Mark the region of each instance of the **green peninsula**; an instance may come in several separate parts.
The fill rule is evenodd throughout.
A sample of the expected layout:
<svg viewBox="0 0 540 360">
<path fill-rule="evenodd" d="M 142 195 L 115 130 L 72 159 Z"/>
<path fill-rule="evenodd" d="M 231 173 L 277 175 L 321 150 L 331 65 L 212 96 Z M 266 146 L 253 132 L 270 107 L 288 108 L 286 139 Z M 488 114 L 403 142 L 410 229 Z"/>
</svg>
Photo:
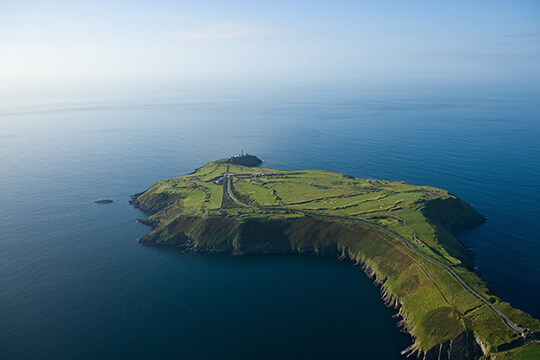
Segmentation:
<svg viewBox="0 0 540 360">
<path fill-rule="evenodd" d="M 343 174 L 313 170 L 289 171 L 243 166 L 260 164 L 255 156 L 248 159 L 231 158 L 208 163 L 189 175 L 157 182 L 144 192 L 133 197 L 132 204 L 152 215 L 139 221 L 153 228 L 150 234 L 140 239 L 141 244 L 172 246 L 191 252 L 220 252 L 238 255 L 261 253 L 291 253 L 324 255 L 352 261 L 365 271 L 381 289 L 382 298 L 388 306 L 396 308 L 398 325 L 413 337 L 412 345 L 404 353 L 430 359 L 540 359 L 540 345 L 536 339 L 540 321 L 504 302 L 492 293 L 489 286 L 472 271 L 473 260 L 464 247 L 454 236 L 458 231 L 480 225 L 486 220 L 469 205 L 446 191 L 428 186 L 416 186 L 400 182 L 359 179 Z"/>
</svg>

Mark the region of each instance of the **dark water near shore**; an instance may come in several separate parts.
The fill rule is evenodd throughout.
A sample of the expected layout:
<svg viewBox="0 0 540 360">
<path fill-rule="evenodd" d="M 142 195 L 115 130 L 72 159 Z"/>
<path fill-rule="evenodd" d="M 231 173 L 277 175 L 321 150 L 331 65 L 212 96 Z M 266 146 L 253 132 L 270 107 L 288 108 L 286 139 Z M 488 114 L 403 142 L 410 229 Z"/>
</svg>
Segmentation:
<svg viewBox="0 0 540 360">
<path fill-rule="evenodd" d="M 379 92 L 359 90 L 323 93 L 307 92 L 264 96 L 259 94 L 198 97 L 170 90 L 132 97 L 75 98 L 72 102 L 30 99 L 26 105 L 0 104 L 0 237 L 0 359 L 144 359 L 157 358 L 207 359 L 220 358 L 251 359 L 322 359 L 337 358 L 400 359 L 399 352 L 409 345 L 409 338 L 398 331 L 390 309 L 384 308 L 377 289 L 353 265 L 323 258 L 286 256 L 233 258 L 217 255 L 189 255 L 170 250 L 138 246 L 135 240 L 149 231 L 133 220 L 145 215 L 127 204 L 130 195 L 143 190 L 156 180 L 184 175 L 208 161 L 238 153 L 241 149 L 265 159 L 265 166 L 286 169 L 325 169 L 360 177 L 389 179 L 444 188 L 473 204 L 490 221 L 460 237 L 475 250 L 479 270 L 502 298 L 540 318 L 540 267 L 540 223 L 536 215 L 540 198 L 540 92 L 511 92 L 443 90 L 424 92 Z M 93 200 L 112 198 L 112 204 L 93 204 Z"/>
</svg>

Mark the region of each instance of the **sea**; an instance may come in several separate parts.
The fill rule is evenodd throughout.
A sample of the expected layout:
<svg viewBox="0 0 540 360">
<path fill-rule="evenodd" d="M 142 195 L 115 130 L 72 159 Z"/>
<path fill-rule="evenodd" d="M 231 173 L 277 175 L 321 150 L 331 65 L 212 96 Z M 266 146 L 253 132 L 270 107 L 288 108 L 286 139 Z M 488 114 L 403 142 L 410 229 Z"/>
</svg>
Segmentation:
<svg viewBox="0 0 540 360">
<path fill-rule="evenodd" d="M 188 174 L 205 163 L 244 152 L 261 157 L 265 167 L 284 169 L 324 169 L 363 178 L 395 180 L 444 188 L 469 203 L 489 220 L 483 225 L 458 236 L 474 252 L 477 271 L 502 299 L 540 319 L 540 223 L 538 216 L 540 194 L 540 88 L 511 85 L 489 85 L 385 84 L 378 86 L 357 85 L 245 87 L 225 84 L 215 89 L 177 86 L 125 87 L 70 91 L 13 91 L 0 98 L 0 359 L 35 359 L 403 359 L 399 352 L 411 345 L 411 336 L 401 333 L 393 317 L 395 310 L 384 307 L 378 288 L 352 263 L 314 256 L 254 256 L 234 257 L 217 254 L 185 254 L 176 249 L 141 246 L 136 241 L 151 230 L 135 221 L 148 215 L 127 204 L 131 195 L 146 190 L 154 181 Z M 94 202 L 103 198 L 114 200 L 107 205 Z"/>
</svg>

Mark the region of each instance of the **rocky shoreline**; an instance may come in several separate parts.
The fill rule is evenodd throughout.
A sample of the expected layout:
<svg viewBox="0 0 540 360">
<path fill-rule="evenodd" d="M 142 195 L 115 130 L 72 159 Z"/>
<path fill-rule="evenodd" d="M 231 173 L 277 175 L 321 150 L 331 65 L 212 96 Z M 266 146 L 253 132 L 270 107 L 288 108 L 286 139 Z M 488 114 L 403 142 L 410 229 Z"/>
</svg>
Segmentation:
<svg viewBox="0 0 540 360">
<path fill-rule="evenodd" d="M 385 285 L 386 279 L 367 263 L 353 258 L 345 251 L 334 248 L 322 249 L 318 251 L 311 249 L 295 249 L 290 247 L 274 248 L 267 242 L 256 243 L 247 248 L 235 249 L 230 242 L 223 246 L 202 247 L 186 233 L 181 231 L 171 238 L 164 241 L 159 237 L 152 233 L 139 239 L 140 244 L 150 246 L 157 246 L 174 247 L 184 252 L 193 254 L 204 253 L 217 253 L 228 254 L 232 256 L 259 255 L 280 255 L 284 254 L 331 257 L 339 260 L 352 262 L 370 278 L 375 286 L 380 288 L 381 298 L 386 306 L 397 311 L 394 317 L 397 326 L 402 332 L 411 335 L 412 345 L 402 351 L 402 355 L 427 360 L 455 360 L 459 359 L 472 360 L 478 360 L 490 350 L 471 330 L 461 333 L 458 337 L 435 346 L 427 350 L 420 349 L 414 335 L 410 332 L 411 326 L 409 322 L 408 315 L 403 308 L 403 301 L 398 297 L 389 291 Z M 148 219 L 136 219 L 139 223 L 148 226 L 153 230 L 159 228 L 160 224 L 154 220 Z M 147 210 L 137 202 L 135 196 L 130 203 L 141 210 Z M 235 221 L 230 219 L 218 218 L 217 221 Z"/>
<path fill-rule="evenodd" d="M 204 249 L 197 246 L 187 236 L 181 241 L 166 244 L 149 241 L 144 237 L 138 240 L 140 244 L 148 246 L 156 246 L 175 247 L 184 252 L 192 254 L 205 253 L 224 253 L 233 256 L 258 255 L 285 255 L 283 254 L 310 256 L 322 256 L 334 258 L 343 261 L 348 261 L 352 262 L 372 280 L 374 286 L 380 288 L 381 298 L 386 306 L 397 311 L 393 317 L 396 321 L 396 325 L 402 332 L 411 336 L 412 340 L 412 345 L 402 351 L 402 355 L 425 360 L 477 360 L 489 352 L 489 348 L 471 331 L 465 332 L 456 338 L 434 347 L 426 351 L 419 349 L 416 344 L 414 335 L 410 333 L 410 327 L 408 321 L 408 315 L 403 310 L 403 301 L 389 292 L 385 287 L 385 280 L 378 277 L 375 270 L 365 263 L 359 263 L 350 258 L 346 258 L 340 255 L 336 252 L 322 252 L 285 250 L 277 251 L 268 251 L 268 244 L 261 244 L 250 249 L 246 252 L 231 251 L 231 249 L 223 248 L 216 248 Z M 137 219 L 139 223 L 155 228 L 156 224 L 151 221 L 144 219 Z"/>
<path fill-rule="evenodd" d="M 339 174 L 308 170 L 304 172 L 271 173 L 264 179 L 255 171 L 248 168 L 234 168 L 236 178 L 220 184 L 215 183 L 216 176 L 230 172 L 228 160 L 219 160 L 199 169 L 196 176 L 180 177 L 157 182 L 144 192 L 133 196 L 130 204 L 148 213 L 148 218 L 136 220 L 153 230 L 138 240 L 142 245 L 174 247 L 189 253 L 223 253 L 231 256 L 285 254 L 324 256 L 352 262 L 366 273 L 380 289 L 383 302 L 397 311 L 395 317 L 398 328 L 412 336 L 412 345 L 403 351 L 403 355 L 425 359 L 455 359 L 476 360 L 514 349 L 511 345 L 519 336 L 518 331 L 508 332 L 509 317 L 534 330 L 540 327 L 540 322 L 496 297 L 485 282 L 473 272 L 474 262 L 470 251 L 454 236 L 457 232 L 480 225 L 487 220 L 468 204 L 441 189 L 409 185 L 405 183 L 356 179 Z M 348 216 L 347 201 L 351 186 L 355 186 L 356 197 L 371 193 L 376 197 L 365 200 L 375 205 L 375 210 L 367 211 L 367 218 Z M 283 189 L 278 197 L 275 189 L 300 187 L 303 201 L 319 201 L 322 207 L 311 207 L 312 213 L 303 211 L 294 194 Z M 325 189 L 313 189 L 313 183 L 335 184 Z M 277 186 L 267 186 L 265 181 L 279 181 Z M 335 192 L 322 197 L 330 188 Z M 271 198 L 267 199 L 264 191 L 270 191 Z M 390 205 L 384 203 L 391 195 Z M 283 195 L 288 199 L 283 206 Z M 365 206 L 357 201 L 356 206 Z"/>
</svg>

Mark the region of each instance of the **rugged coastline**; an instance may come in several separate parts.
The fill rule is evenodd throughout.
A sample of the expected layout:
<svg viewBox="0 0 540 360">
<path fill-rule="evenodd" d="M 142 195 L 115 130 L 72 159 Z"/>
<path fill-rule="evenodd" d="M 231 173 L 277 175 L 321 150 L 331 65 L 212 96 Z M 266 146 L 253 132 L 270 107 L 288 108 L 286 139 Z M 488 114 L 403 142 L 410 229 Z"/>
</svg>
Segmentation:
<svg viewBox="0 0 540 360">
<path fill-rule="evenodd" d="M 225 229 L 224 233 L 232 237 L 220 246 L 201 246 L 200 241 L 207 243 L 208 239 L 203 239 L 191 232 L 202 224 L 192 225 L 198 221 L 190 218 L 174 226 L 180 226 L 189 233 L 181 232 L 174 237 L 165 242 L 161 241 L 159 235 L 148 235 L 138 240 L 141 244 L 152 246 L 164 246 L 175 247 L 192 254 L 201 253 L 224 253 L 236 256 L 262 254 L 293 254 L 306 256 L 323 256 L 330 257 L 344 261 L 351 261 L 367 275 L 380 290 L 382 299 L 385 305 L 397 311 L 395 318 L 401 331 L 413 336 L 413 345 L 403 351 L 404 355 L 428 359 L 479 359 L 482 354 L 482 350 L 471 331 L 459 335 L 454 340 L 449 340 L 426 351 L 418 348 L 414 343 L 414 336 L 410 333 L 408 324 L 407 313 L 402 310 L 402 301 L 385 287 L 386 278 L 367 263 L 357 258 L 351 258 L 347 248 L 340 251 L 337 247 L 329 246 L 323 249 L 295 248 L 293 244 L 282 242 L 280 247 L 273 246 L 267 241 L 252 243 L 248 246 L 234 249 L 234 238 L 239 234 L 247 232 L 256 237 L 267 232 L 259 231 L 253 231 L 253 224 L 249 225 L 251 230 L 239 229 L 238 233 L 230 231 L 231 224 L 225 219 L 219 219 L 224 221 L 213 222 L 212 220 L 207 224 L 209 228 L 217 227 Z M 287 228 L 289 224 L 274 224 L 262 226 L 266 230 L 270 227 L 280 228 L 284 226 Z M 307 227 L 315 228 L 328 226 L 328 224 L 320 224 L 310 223 Z M 153 228 L 158 224 L 150 222 L 138 221 Z M 200 233 L 207 233 L 210 229 L 204 228 Z M 440 354 L 448 354 L 447 358 Z M 277 232 L 272 232 L 275 237 Z"/>
<path fill-rule="evenodd" d="M 424 252 L 449 266 L 474 289 L 521 323 L 537 331 L 538 321 L 506 304 L 491 294 L 486 284 L 470 271 L 473 263 L 465 248 L 453 235 L 460 230 L 480 225 L 486 220 L 467 204 L 452 195 L 434 188 L 418 188 L 402 183 L 378 182 L 351 178 L 341 174 L 310 172 L 286 173 L 272 169 L 252 169 L 216 162 L 205 165 L 189 176 L 158 182 L 145 192 L 135 195 L 132 200 L 133 205 L 153 215 L 138 221 L 153 228 L 152 232 L 139 240 L 144 245 L 173 246 L 188 252 L 220 252 L 236 255 L 285 253 L 326 256 L 352 261 L 366 272 L 381 289 L 381 295 L 386 304 L 397 309 L 398 324 L 413 337 L 413 345 L 404 353 L 428 359 L 471 359 L 488 358 L 494 354 L 502 358 L 511 352 L 497 351 L 518 338 L 519 334 L 512 335 L 496 314 L 468 293 L 442 269 L 422 256 Z M 286 187 L 293 187 L 295 193 L 303 191 L 305 199 L 294 199 Z M 305 185 L 312 186 L 315 182 L 324 186 L 308 194 Z M 417 253 L 411 252 L 403 241 L 406 235 Z M 362 210 L 362 217 L 355 217 L 355 210 Z M 317 191 L 327 191 L 329 196 L 323 197 Z M 431 306 L 424 309 L 426 298 Z M 390 198 L 394 199 L 389 204 L 383 203 Z M 331 202 L 333 207 L 322 207 Z M 348 199 L 359 198 L 355 203 Z"/>
</svg>

